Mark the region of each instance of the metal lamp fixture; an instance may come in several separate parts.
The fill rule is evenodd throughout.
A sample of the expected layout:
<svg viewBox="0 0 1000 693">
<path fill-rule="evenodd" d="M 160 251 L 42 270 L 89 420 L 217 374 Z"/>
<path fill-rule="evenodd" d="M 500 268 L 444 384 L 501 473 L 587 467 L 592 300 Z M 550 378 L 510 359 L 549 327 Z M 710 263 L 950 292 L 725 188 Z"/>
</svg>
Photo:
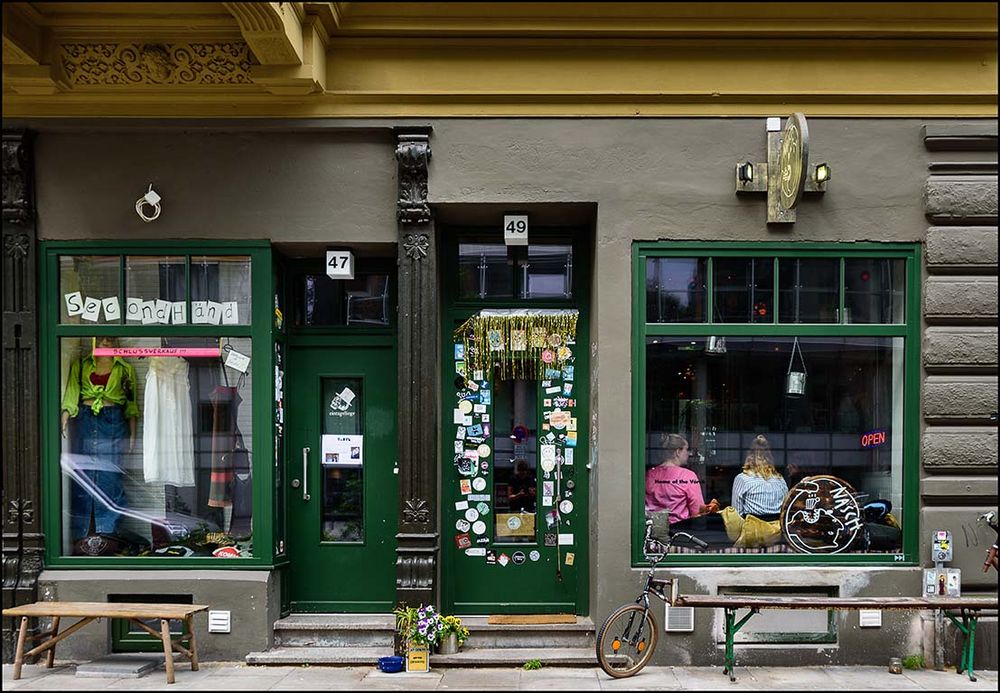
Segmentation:
<svg viewBox="0 0 1000 693">
<path fill-rule="evenodd" d="M 753 163 L 749 161 L 747 161 L 737 164 L 737 177 L 739 181 L 746 183 L 753 181 L 754 177 L 754 167 Z"/>
<path fill-rule="evenodd" d="M 832 170 L 826 162 L 823 162 L 816 165 L 814 172 L 814 176 L 816 184 L 823 184 L 830 180 L 832 175 Z"/>
<path fill-rule="evenodd" d="M 804 359 L 797 337 L 795 337 L 788 367 L 786 374 L 786 396 L 793 397 L 801 397 L 805 395 L 807 374 Z M 792 370 L 796 350 L 798 352 L 802 368 L 801 372 Z"/>
<path fill-rule="evenodd" d="M 705 352 L 707 354 L 718 355 L 727 353 L 726 341 L 725 337 L 709 336 L 706 341 Z"/>
</svg>

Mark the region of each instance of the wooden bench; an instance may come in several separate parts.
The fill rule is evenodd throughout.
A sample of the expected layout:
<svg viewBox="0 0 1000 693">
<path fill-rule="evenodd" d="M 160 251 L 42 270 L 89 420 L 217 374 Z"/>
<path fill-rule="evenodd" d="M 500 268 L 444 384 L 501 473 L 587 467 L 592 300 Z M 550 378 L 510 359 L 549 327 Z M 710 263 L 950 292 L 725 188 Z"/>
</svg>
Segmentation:
<svg viewBox="0 0 1000 693">
<path fill-rule="evenodd" d="M 673 600 L 672 606 L 723 608 L 725 612 L 726 651 L 724 673 L 729 674 L 731 681 L 735 681 L 735 635 L 750 618 L 762 609 L 887 610 L 941 610 L 966 637 L 958 670 L 959 675 L 967 670 L 970 680 L 975 681 L 973 662 L 975 647 L 975 629 L 981 611 L 998 609 L 998 598 L 941 597 L 937 598 L 913 597 L 810 597 L 804 596 L 786 597 L 727 595 L 712 596 L 686 595 Z M 736 610 L 745 608 L 751 610 L 741 619 L 736 621 Z"/>
<path fill-rule="evenodd" d="M 198 671 L 196 641 L 192 620 L 195 613 L 209 609 L 208 605 L 99 602 L 73 602 L 43 601 L 2 610 L 2 615 L 21 618 L 13 671 L 13 680 L 19 680 L 25 658 L 46 652 L 46 668 L 52 668 L 54 661 L 56 644 L 96 619 L 105 618 L 117 618 L 128 619 L 162 642 L 165 659 L 167 683 L 171 684 L 175 682 L 173 651 L 177 651 L 188 657 L 193 671 Z M 29 618 L 52 617 L 52 629 L 31 637 L 27 635 Z M 181 620 L 186 624 L 187 634 L 178 638 L 171 638 L 169 624 L 170 620 Z M 76 617 L 81 619 L 60 632 L 60 619 Z M 25 653 L 25 644 L 28 639 L 36 640 L 49 638 Z M 160 631 L 148 626 L 142 619 L 160 619 Z M 185 641 L 189 641 L 188 648 L 181 645 Z"/>
</svg>

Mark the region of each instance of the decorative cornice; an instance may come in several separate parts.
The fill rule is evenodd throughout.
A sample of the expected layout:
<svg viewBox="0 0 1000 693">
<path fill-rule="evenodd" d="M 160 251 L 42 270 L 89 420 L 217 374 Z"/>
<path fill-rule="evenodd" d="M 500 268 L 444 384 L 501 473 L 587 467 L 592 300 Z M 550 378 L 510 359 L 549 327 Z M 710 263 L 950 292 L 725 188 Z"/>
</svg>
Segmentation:
<svg viewBox="0 0 1000 693">
<path fill-rule="evenodd" d="M 431 219 L 431 212 L 427 202 L 428 192 L 428 177 L 427 168 L 431 153 L 428 134 L 399 133 L 397 141 L 396 156 L 398 164 L 398 188 L 397 215 L 399 223 L 403 225 L 427 224 Z M 415 253 L 419 251 L 419 244 L 414 238 L 414 245 L 406 250 L 408 256 L 414 259 L 419 259 Z M 426 256 L 426 246 L 420 256 Z"/>
<path fill-rule="evenodd" d="M 3 193 L 2 221 L 22 224 L 28 222 L 31 216 L 31 180 L 29 162 L 24 135 L 20 133 L 3 133 L 2 145 L 3 179 L 2 189 Z"/>
<path fill-rule="evenodd" d="M 220 43 L 175 43 L 171 44 L 149 43 L 68 43 L 60 45 L 59 52 L 62 69 L 70 86 L 196 86 L 251 85 L 249 51 L 246 43 L 236 41 Z"/>
<path fill-rule="evenodd" d="M 303 41 L 301 24 L 295 8 L 299 3 L 261 2 L 227 2 L 222 4 L 234 17 L 240 26 L 241 32 L 261 65 L 290 65 L 301 64 L 303 60 Z"/>
</svg>

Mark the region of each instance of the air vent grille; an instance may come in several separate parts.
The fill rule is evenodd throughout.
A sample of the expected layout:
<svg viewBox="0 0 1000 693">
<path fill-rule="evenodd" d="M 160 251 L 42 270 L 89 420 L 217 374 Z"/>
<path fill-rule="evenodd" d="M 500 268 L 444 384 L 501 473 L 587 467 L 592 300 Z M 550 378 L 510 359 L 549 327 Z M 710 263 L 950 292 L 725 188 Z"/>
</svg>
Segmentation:
<svg viewBox="0 0 1000 693">
<path fill-rule="evenodd" d="M 666 629 L 667 632 L 694 632 L 694 607 L 673 607 L 666 605 L 665 619 Z"/>
</svg>

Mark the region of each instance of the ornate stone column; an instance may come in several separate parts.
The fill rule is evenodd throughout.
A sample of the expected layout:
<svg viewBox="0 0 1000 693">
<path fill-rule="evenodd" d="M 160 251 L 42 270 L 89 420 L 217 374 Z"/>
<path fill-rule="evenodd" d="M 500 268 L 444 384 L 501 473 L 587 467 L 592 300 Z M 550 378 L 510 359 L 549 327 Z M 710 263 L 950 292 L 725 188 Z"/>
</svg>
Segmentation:
<svg viewBox="0 0 1000 693">
<path fill-rule="evenodd" d="M 2 138 L 3 183 L 2 232 L 2 360 L 2 392 L 4 417 L 0 417 L 3 476 L 3 503 L 2 512 L 3 608 L 33 602 L 37 597 L 37 581 L 42 565 L 44 539 L 41 532 L 39 426 L 36 307 L 37 299 L 35 212 L 32 185 L 32 162 L 29 133 L 4 130 Z M 17 619 L 3 618 L 3 662 L 12 662 L 18 627 Z"/>
<path fill-rule="evenodd" d="M 398 165 L 397 217 L 399 234 L 398 261 L 399 303 L 398 316 L 398 420 L 400 503 L 399 528 L 397 536 L 396 601 L 413 606 L 435 602 L 438 541 L 436 494 L 437 483 L 438 319 L 438 293 L 435 232 L 427 197 L 430 128 L 397 128 L 396 133 L 396 157 Z"/>
</svg>

